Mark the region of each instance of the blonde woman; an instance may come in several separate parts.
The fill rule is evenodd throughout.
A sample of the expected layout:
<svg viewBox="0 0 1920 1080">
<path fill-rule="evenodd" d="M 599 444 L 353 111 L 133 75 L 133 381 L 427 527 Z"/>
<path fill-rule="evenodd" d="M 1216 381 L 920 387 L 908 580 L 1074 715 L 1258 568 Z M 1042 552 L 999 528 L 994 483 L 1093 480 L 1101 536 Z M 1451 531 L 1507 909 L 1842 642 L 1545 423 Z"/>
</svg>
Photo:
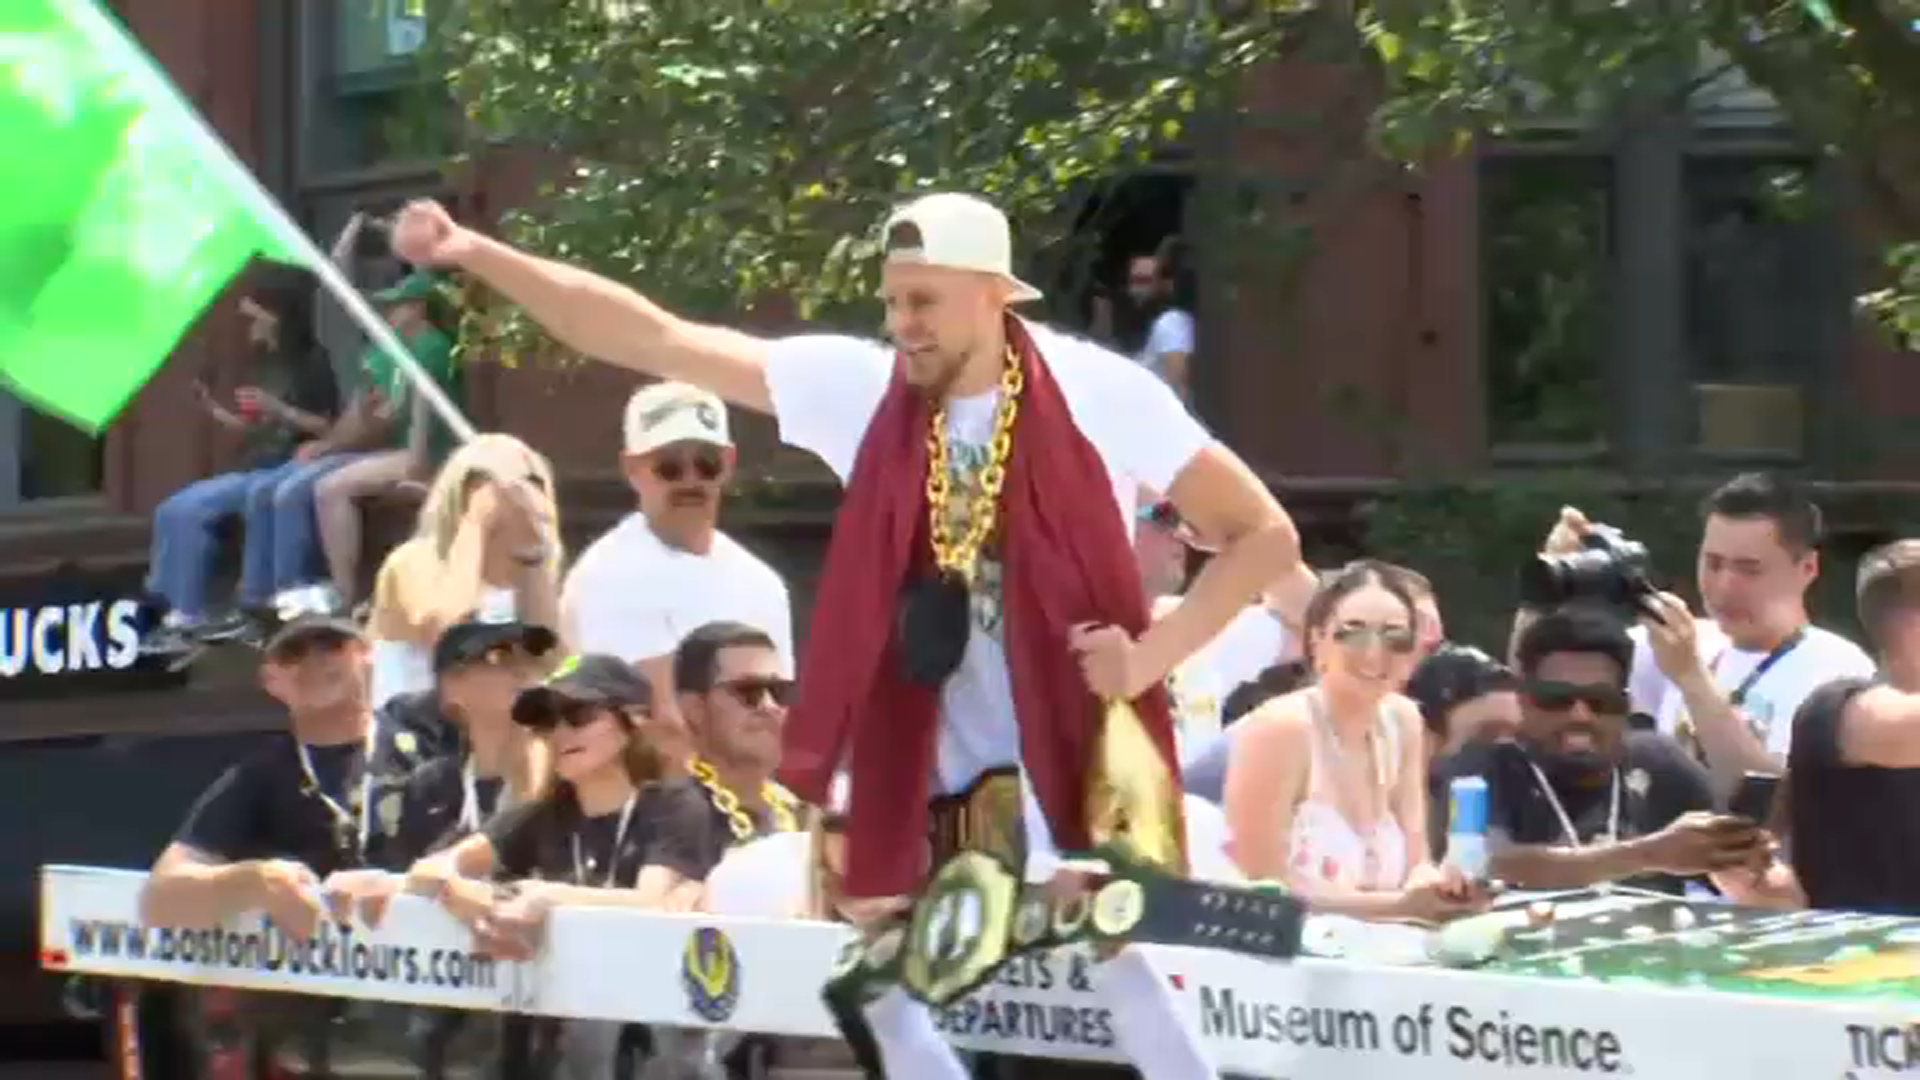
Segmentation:
<svg viewBox="0 0 1920 1080">
<path fill-rule="evenodd" d="M 544 457 L 510 434 L 483 433 L 454 453 L 436 476 L 423 505 L 415 536 L 389 554 L 378 574 L 368 627 L 373 643 L 372 701 L 376 708 L 398 695 L 432 688 L 431 648 L 445 629 L 477 616 L 489 620 L 511 619 L 536 626 L 558 626 L 558 573 L 562 559 L 551 465 Z"/>
</svg>

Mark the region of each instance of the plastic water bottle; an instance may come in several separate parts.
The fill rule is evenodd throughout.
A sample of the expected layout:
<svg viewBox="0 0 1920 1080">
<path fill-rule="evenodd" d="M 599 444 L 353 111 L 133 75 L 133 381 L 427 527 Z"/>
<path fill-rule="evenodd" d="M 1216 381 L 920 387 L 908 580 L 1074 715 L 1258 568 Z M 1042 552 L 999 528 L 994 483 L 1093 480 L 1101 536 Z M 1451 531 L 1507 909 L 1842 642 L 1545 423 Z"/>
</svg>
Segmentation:
<svg viewBox="0 0 1920 1080">
<path fill-rule="evenodd" d="M 1448 834 L 1444 863 L 1458 869 L 1470 879 L 1483 880 L 1487 875 L 1489 858 L 1487 843 L 1489 788 L 1486 780 L 1478 776 L 1461 776 L 1451 780 Z"/>
</svg>

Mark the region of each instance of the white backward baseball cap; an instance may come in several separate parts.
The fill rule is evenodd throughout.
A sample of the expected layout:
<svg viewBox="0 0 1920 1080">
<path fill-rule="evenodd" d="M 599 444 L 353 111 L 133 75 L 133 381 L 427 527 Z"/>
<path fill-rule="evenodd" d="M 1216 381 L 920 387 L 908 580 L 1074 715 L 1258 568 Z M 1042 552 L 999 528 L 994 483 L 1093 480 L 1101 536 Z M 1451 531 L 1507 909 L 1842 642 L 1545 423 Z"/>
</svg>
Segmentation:
<svg viewBox="0 0 1920 1080">
<path fill-rule="evenodd" d="M 623 426 L 625 449 L 630 454 L 645 454 L 674 443 L 692 442 L 724 447 L 732 446 L 726 405 L 717 395 L 686 383 L 660 382 L 642 387 L 631 396 L 625 410 Z"/>
<path fill-rule="evenodd" d="M 961 193 L 936 193 L 920 197 L 894 210 L 887 218 L 882 233 L 885 260 L 977 272 L 998 276 L 1013 285 L 1012 303 L 1041 299 L 1042 292 L 1013 274 L 1011 234 L 1007 217 L 997 208 L 980 197 Z"/>
</svg>

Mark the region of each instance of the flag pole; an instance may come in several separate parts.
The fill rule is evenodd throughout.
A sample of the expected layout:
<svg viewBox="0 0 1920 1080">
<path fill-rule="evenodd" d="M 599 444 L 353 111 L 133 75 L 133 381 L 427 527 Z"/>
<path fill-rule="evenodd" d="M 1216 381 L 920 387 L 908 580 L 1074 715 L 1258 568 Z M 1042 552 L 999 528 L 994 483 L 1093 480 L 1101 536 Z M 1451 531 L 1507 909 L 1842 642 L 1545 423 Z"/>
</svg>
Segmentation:
<svg viewBox="0 0 1920 1080">
<path fill-rule="evenodd" d="M 382 352 L 386 354 L 462 443 L 473 440 L 477 432 L 471 423 L 400 341 L 386 323 L 332 261 L 278 203 L 139 43 L 101 12 L 92 0 L 68 0 L 69 12 L 89 25 L 94 34 L 115 36 L 142 63 L 144 74 L 172 97 L 186 121 L 193 126 L 205 148 L 214 153 L 239 182 L 238 194 L 307 262 L 320 281 Z"/>
</svg>

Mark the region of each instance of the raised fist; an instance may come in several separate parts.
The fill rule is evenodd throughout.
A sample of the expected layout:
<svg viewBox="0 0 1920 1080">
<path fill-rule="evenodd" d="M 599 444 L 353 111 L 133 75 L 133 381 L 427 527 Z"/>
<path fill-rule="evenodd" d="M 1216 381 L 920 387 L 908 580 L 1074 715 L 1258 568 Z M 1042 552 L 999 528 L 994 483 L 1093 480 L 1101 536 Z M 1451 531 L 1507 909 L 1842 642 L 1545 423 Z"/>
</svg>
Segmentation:
<svg viewBox="0 0 1920 1080">
<path fill-rule="evenodd" d="M 392 247 L 398 257 L 410 264 L 423 267 L 450 267 L 459 265 L 475 244 L 475 234 L 456 223 L 441 205 L 431 200 L 416 200 L 405 206 L 394 219 L 391 234 Z"/>
</svg>

